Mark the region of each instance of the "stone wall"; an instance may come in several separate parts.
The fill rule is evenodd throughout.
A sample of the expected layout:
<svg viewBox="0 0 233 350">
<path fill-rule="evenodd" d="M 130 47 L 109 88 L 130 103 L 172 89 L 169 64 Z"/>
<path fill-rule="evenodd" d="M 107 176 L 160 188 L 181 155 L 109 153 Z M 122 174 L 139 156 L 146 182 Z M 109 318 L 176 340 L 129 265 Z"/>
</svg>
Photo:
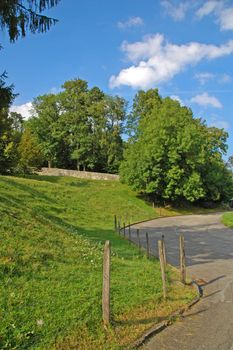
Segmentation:
<svg viewBox="0 0 233 350">
<path fill-rule="evenodd" d="M 58 176 L 67 176 L 80 178 L 85 179 L 104 180 L 113 180 L 118 181 L 119 179 L 119 175 L 110 174 L 104 173 L 91 172 L 83 171 L 72 170 L 53 168 L 42 168 L 41 171 L 37 172 L 39 175 Z"/>
</svg>

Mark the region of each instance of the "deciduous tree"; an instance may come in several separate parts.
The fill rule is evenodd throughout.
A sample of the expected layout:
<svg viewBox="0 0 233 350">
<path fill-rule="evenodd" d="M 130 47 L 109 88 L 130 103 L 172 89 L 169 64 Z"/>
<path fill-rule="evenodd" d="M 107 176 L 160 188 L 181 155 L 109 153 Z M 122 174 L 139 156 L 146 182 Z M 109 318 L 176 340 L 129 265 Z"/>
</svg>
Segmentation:
<svg viewBox="0 0 233 350">
<path fill-rule="evenodd" d="M 148 194 L 157 200 L 179 201 L 186 200 L 193 202 L 206 199 L 214 201 L 219 201 L 229 196 L 232 191 L 232 179 L 221 156 L 226 153 L 226 145 L 227 133 L 223 130 L 208 127 L 201 119 L 194 118 L 192 111 L 186 107 L 180 106 L 179 102 L 166 98 L 162 99 L 158 94 L 157 90 L 150 90 L 146 92 L 139 92 L 135 97 L 132 115 L 133 119 L 134 136 L 129 140 L 125 155 L 125 159 L 121 166 L 121 175 L 123 180 L 135 189 Z"/>
<path fill-rule="evenodd" d="M 14 154 L 17 138 L 16 136 L 17 130 L 13 129 L 16 125 L 13 124 L 19 124 L 19 118 L 17 122 L 16 121 L 19 114 L 10 114 L 9 111 L 10 106 L 15 98 L 15 94 L 13 92 L 13 86 L 6 86 L 5 79 L 6 75 L 5 73 L 0 76 L 0 173 L 5 173 L 12 170 L 13 164 L 14 166 L 14 161 L 17 156 Z"/>
<path fill-rule="evenodd" d="M 35 135 L 33 135 L 30 129 L 26 128 L 23 134 L 18 147 L 19 159 L 18 166 L 19 164 L 19 169 L 23 171 L 23 172 L 27 172 L 31 170 L 29 169 L 33 167 L 38 167 L 42 165 L 44 160 L 43 153 L 41 148 Z"/>
<path fill-rule="evenodd" d="M 117 97 L 107 96 L 97 86 L 89 89 L 86 81 L 79 79 L 74 79 L 63 84 L 63 90 L 56 95 L 46 95 L 36 98 L 33 103 L 35 113 L 33 117 L 29 122 L 32 132 L 36 135 L 43 150 L 44 155 L 50 165 L 60 166 L 68 168 L 72 167 L 81 170 L 89 170 L 111 172 L 117 172 L 123 155 L 123 143 L 122 138 L 123 126 L 126 115 L 126 102 L 123 98 Z"/>
</svg>

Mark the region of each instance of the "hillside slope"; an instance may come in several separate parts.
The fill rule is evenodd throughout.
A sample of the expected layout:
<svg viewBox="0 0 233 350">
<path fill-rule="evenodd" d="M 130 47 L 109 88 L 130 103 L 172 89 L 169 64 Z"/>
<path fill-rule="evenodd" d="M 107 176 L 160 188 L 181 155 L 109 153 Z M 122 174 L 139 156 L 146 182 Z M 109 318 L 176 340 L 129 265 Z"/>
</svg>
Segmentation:
<svg viewBox="0 0 233 350">
<path fill-rule="evenodd" d="M 162 290 L 158 261 L 149 261 L 133 246 L 113 232 L 113 215 L 124 216 L 133 221 L 155 217 L 153 209 L 140 199 L 127 187 L 117 182 L 82 180 L 70 178 L 37 176 L 26 178 L 5 177 L 0 176 L 0 214 L 1 218 L 0 233 L 1 240 L 0 255 L 0 348 L 9 349 L 115 349 L 122 348 L 152 324 L 192 298 L 193 292 L 176 284 L 169 287 L 169 298 L 167 302 L 161 302 Z M 111 295 L 113 326 L 108 332 L 103 329 L 101 318 L 101 293 L 103 241 L 110 239 L 112 243 L 112 284 Z M 174 273 L 170 271 L 168 275 L 169 280 L 174 279 Z"/>
<path fill-rule="evenodd" d="M 231 228 L 233 228 L 233 212 L 229 212 L 225 213 L 222 217 L 222 220 L 223 224 Z"/>
</svg>

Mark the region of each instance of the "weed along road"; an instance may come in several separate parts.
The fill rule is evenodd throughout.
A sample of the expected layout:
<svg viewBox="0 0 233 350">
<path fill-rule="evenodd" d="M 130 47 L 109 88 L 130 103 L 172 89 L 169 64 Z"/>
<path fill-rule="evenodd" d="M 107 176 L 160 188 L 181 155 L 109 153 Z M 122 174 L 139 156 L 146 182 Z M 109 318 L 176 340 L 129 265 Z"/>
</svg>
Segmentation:
<svg viewBox="0 0 233 350">
<path fill-rule="evenodd" d="M 183 216 L 167 218 L 162 218 L 139 224 L 132 227 L 131 238 L 136 241 L 137 239 L 136 229 L 140 229 L 140 242 L 144 247 L 146 243 L 146 233 L 148 232 L 150 243 L 151 251 L 157 255 L 157 243 L 163 233 L 165 240 L 167 261 L 173 265 L 178 266 L 179 248 L 179 234 L 182 233 L 185 239 L 185 244 L 187 271 L 188 275 L 199 282 L 202 286 L 203 290 L 203 297 L 200 302 L 183 315 L 183 320 L 175 322 L 174 324 L 152 338 L 143 346 L 143 350 L 187 350 L 197 350 L 201 349 L 212 350 L 233 350 L 233 230 L 226 227 L 220 222 L 222 214 L 210 214 L 206 215 Z"/>
</svg>

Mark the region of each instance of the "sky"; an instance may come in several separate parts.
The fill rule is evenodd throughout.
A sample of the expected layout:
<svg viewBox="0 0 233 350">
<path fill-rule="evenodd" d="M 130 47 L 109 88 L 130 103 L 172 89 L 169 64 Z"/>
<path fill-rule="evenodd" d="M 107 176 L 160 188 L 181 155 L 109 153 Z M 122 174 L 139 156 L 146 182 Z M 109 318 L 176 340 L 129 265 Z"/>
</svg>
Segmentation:
<svg viewBox="0 0 233 350">
<path fill-rule="evenodd" d="M 131 105 L 134 94 L 140 89 L 158 88 L 163 97 L 168 96 L 191 108 L 195 117 L 200 117 L 206 121 L 208 125 L 223 128 L 229 133 L 227 156 L 233 155 L 233 0 L 117 0 L 62 0 L 57 7 L 49 10 L 45 14 L 58 19 L 58 23 L 45 34 L 29 34 L 24 38 L 11 45 L 6 32 L 1 33 L 0 41 L 3 47 L 0 53 L 0 69 L 8 73 L 8 83 L 13 83 L 18 94 L 11 109 L 20 112 L 28 118 L 32 100 L 39 95 L 59 92 L 63 83 L 67 80 L 78 78 L 88 81 L 89 87 L 98 86 L 106 93 L 125 97 Z"/>
</svg>

